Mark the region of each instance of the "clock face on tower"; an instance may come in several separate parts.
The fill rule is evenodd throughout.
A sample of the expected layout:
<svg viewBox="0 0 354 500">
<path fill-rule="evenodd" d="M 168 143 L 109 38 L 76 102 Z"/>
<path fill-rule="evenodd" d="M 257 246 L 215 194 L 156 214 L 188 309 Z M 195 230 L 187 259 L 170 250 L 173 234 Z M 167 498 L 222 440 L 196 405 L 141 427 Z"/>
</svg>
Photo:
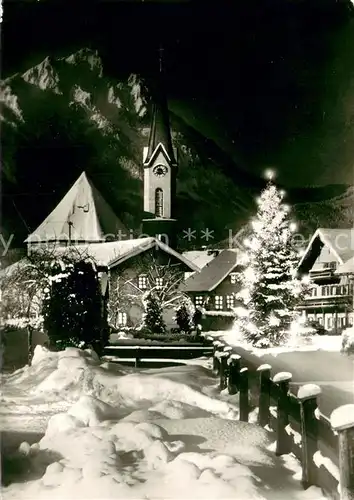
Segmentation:
<svg viewBox="0 0 354 500">
<path fill-rule="evenodd" d="M 163 177 L 167 172 L 167 167 L 163 165 L 158 165 L 153 168 L 153 173 L 158 177 Z"/>
</svg>

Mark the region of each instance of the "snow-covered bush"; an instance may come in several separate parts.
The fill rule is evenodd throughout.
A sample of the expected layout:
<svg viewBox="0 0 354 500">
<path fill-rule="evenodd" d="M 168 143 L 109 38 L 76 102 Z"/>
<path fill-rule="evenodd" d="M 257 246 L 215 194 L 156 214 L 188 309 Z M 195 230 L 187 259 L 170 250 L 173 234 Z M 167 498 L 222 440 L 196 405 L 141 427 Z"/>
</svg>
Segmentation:
<svg viewBox="0 0 354 500">
<path fill-rule="evenodd" d="M 62 261 L 51 264 L 49 286 L 44 290 L 43 307 L 44 326 L 48 334 L 50 341 L 60 349 L 70 346 L 81 347 L 92 345 L 98 348 L 102 342 L 107 343 L 108 339 L 101 339 L 102 327 L 102 300 L 97 271 L 93 263 L 88 261 L 68 262 Z"/>
<path fill-rule="evenodd" d="M 144 317 L 144 325 L 150 332 L 157 333 L 164 333 L 166 329 L 166 326 L 163 319 L 163 313 L 162 308 L 157 298 L 151 292 L 147 298 L 146 305 L 146 311 Z"/>
<path fill-rule="evenodd" d="M 175 320 L 178 326 L 180 331 L 185 333 L 190 334 L 193 329 L 193 309 L 190 301 L 184 300 L 178 308 L 176 308 L 176 313 Z"/>
<path fill-rule="evenodd" d="M 290 346 L 297 347 L 306 345 L 311 344 L 313 336 L 317 334 L 316 328 L 303 317 L 299 316 L 291 322 L 289 330 L 287 334 L 287 345 Z"/>
<path fill-rule="evenodd" d="M 341 352 L 345 353 L 349 355 L 354 354 L 354 326 L 351 327 L 346 329 L 342 332 L 342 347 Z"/>
</svg>

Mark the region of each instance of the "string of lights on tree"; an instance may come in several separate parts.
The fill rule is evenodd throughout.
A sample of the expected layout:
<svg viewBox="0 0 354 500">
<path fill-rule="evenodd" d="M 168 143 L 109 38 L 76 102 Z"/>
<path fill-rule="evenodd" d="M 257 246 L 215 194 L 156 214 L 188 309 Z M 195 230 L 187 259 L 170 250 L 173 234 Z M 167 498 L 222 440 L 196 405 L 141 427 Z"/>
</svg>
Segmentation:
<svg viewBox="0 0 354 500">
<path fill-rule="evenodd" d="M 278 188 L 274 182 L 275 172 L 269 169 L 265 173 L 268 182 L 257 201 L 258 208 L 256 216 L 252 221 L 252 235 L 244 241 L 245 250 L 242 261 L 243 267 L 241 274 L 241 290 L 238 296 L 243 306 L 236 322 L 236 326 L 246 339 L 257 347 L 266 347 L 283 343 L 291 330 L 291 326 L 298 318 L 295 306 L 301 299 L 305 290 L 305 283 L 297 275 L 297 264 L 299 260 L 299 253 L 291 243 L 292 236 L 297 227 L 296 223 L 291 219 L 291 210 L 289 205 L 284 202 L 286 193 Z"/>
</svg>

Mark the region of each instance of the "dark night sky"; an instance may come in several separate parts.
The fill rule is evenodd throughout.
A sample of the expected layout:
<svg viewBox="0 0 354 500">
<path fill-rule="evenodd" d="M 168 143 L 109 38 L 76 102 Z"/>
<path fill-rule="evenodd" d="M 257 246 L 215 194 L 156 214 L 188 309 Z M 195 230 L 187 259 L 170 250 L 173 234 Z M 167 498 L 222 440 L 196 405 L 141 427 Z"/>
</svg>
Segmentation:
<svg viewBox="0 0 354 500">
<path fill-rule="evenodd" d="M 351 1 L 322 0 L 318 2 L 308 0 L 259 0 L 171 3 L 95 1 L 44 2 L 5 2 L 2 32 L 2 72 L 4 77 L 18 71 L 24 71 L 48 55 L 61 55 L 85 46 L 99 49 L 108 75 L 117 76 L 132 72 L 148 75 L 155 64 L 157 44 L 163 43 L 166 55 L 167 88 L 172 110 L 197 127 L 220 146 L 239 166 L 259 176 L 265 166 L 273 166 L 279 170 L 279 176 L 284 185 L 353 184 L 354 146 L 354 28 Z"/>
</svg>

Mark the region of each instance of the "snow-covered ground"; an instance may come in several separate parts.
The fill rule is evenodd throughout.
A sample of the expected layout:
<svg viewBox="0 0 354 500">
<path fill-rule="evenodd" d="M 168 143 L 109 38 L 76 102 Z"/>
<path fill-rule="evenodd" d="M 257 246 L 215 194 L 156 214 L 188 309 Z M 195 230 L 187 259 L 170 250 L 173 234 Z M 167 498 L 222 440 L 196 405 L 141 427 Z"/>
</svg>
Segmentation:
<svg viewBox="0 0 354 500">
<path fill-rule="evenodd" d="M 238 398 L 218 391 L 217 382 L 210 374 L 210 360 L 202 359 L 185 366 L 157 369 L 133 369 L 101 361 L 91 352 L 71 348 L 59 353 L 50 353 L 44 348 L 37 346 L 31 367 L 26 367 L 3 377 L 0 417 L 1 429 L 9 431 L 36 431 L 45 433 L 41 440 L 34 444 L 22 443 L 15 457 L 18 464 L 25 464 L 2 491 L 4 500 L 99 499 L 219 499 L 323 499 L 320 490 L 313 487 L 304 492 L 300 486 L 300 466 L 293 456 L 276 457 L 274 453 L 274 435 L 256 425 L 238 421 Z"/>
<path fill-rule="evenodd" d="M 307 337 L 298 337 L 293 339 L 286 344 L 278 347 L 260 348 L 255 347 L 248 343 L 233 330 L 221 331 L 203 332 L 203 337 L 212 337 L 221 341 L 222 341 L 231 346 L 239 346 L 257 356 L 262 356 L 270 354 L 275 356 L 282 353 L 291 352 L 317 351 L 319 350 L 335 352 L 340 352 L 342 345 L 342 336 L 338 335 L 314 335 Z"/>
</svg>

